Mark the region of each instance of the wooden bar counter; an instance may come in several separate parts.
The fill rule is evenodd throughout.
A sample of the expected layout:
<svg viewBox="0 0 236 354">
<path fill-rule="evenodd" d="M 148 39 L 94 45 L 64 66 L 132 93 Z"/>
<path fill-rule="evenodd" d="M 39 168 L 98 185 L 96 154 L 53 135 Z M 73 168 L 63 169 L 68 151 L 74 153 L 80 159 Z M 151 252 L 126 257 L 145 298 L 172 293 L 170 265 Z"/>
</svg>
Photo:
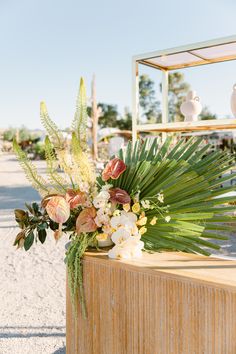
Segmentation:
<svg viewBox="0 0 236 354">
<path fill-rule="evenodd" d="M 67 294 L 67 339 L 66 350 L 67 354 L 236 354 L 236 261 L 198 256 L 181 253 L 171 253 L 149 254 L 145 253 L 141 259 L 129 261 L 109 260 L 105 254 L 94 253 L 87 253 L 84 259 L 84 281 L 88 316 L 87 320 L 81 319 L 81 311 L 74 319 L 68 289 Z"/>
</svg>

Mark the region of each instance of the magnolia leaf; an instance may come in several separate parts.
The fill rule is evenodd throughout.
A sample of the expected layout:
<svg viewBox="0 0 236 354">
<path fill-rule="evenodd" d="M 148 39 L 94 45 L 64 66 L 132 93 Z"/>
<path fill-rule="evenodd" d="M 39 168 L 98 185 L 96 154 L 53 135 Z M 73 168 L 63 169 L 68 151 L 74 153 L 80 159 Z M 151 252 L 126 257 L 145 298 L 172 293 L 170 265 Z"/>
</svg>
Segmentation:
<svg viewBox="0 0 236 354">
<path fill-rule="evenodd" d="M 45 229 L 38 229 L 38 237 L 41 243 L 43 244 L 45 242 L 46 236 L 47 234 Z"/>
<path fill-rule="evenodd" d="M 32 230 L 27 236 L 25 239 L 24 246 L 24 248 L 26 251 L 29 250 L 32 245 L 34 241 L 34 234 Z"/>
</svg>

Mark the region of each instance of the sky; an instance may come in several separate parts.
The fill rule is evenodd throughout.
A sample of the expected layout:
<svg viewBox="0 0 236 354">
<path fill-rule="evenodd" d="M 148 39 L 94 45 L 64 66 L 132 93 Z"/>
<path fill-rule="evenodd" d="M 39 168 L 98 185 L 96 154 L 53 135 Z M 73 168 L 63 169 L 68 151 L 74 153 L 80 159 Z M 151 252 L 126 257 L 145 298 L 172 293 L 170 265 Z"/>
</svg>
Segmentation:
<svg viewBox="0 0 236 354">
<path fill-rule="evenodd" d="M 0 66 L 0 127 L 17 126 L 25 125 L 30 128 L 42 128 L 39 116 L 39 104 L 42 100 L 46 101 L 50 115 L 61 128 L 69 126 L 74 114 L 75 101 L 81 75 L 85 78 L 88 95 L 90 95 L 90 85 L 93 74 L 96 74 L 97 92 L 98 101 L 118 105 L 119 113 L 123 112 L 125 106 L 131 107 L 131 59 L 132 55 L 236 34 L 236 24 L 235 20 L 236 6 L 235 0 L 204 0 L 192 1 L 170 0 L 166 1 L 150 0 L 143 1 L 135 0 L 102 0 L 96 1 L 62 0 L 0 0 L 0 43 L 1 47 Z M 236 81 L 236 62 L 212 65 L 201 68 L 187 69 L 185 78 L 197 92 L 207 106 L 221 117 L 230 114 L 230 96 L 233 85 Z"/>
</svg>

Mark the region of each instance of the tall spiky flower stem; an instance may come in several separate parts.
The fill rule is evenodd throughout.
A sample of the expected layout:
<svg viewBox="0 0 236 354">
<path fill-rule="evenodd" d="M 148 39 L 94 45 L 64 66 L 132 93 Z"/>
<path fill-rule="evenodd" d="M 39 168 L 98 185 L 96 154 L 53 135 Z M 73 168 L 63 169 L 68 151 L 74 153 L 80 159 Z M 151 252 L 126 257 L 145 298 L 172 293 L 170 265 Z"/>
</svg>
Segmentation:
<svg viewBox="0 0 236 354">
<path fill-rule="evenodd" d="M 86 304 L 85 301 L 83 281 L 83 275 L 82 258 L 84 254 L 88 247 L 94 243 L 94 235 L 91 236 L 87 234 L 83 234 L 79 235 L 75 234 L 72 239 L 71 243 L 66 253 L 66 260 L 68 272 L 68 283 L 70 291 L 72 304 L 74 308 L 74 313 L 77 314 L 78 312 L 78 297 L 81 306 L 83 318 L 87 318 Z"/>
</svg>

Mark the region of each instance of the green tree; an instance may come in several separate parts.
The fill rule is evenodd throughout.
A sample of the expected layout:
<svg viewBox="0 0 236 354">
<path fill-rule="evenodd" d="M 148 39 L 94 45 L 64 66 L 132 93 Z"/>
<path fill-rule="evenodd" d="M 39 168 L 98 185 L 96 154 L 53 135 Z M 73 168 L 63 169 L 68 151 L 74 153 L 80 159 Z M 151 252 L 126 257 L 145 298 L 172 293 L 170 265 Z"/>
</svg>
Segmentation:
<svg viewBox="0 0 236 354">
<path fill-rule="evenodd" d="M 180 109 L 181 104 L 184 102 L 186 95 L 190 88 L 190 85 L 186 82 L 184 80 L 184 74 L 183 74 L 179 72 L 169 73 L 169 91 L 168 96 L 169 118 L 169 122 L 182 121 L 184 120 L 184 116 L 181 114 Z"/>
<path fill-rule="evenodd" d="M 210 112 L 209 108 L 206 106 L 204 106 L 200 115 L 199 116 L 200 120 L 208 120 L 217 119 L 217 115 Z"/>
<path fill-rule="evenodd" d="M 120 130 L 132 130 L 132 115 L 128 108 L 126 106 L 124 116 L 117 121 L 117 125 Z"/>
<path fill-rule="evenodd" d="M 98 108 L 102 109 L 101 110 L 101 113 L 99 117 L 99 124 L 101 128 L 108 127 L 117 127 L 117 122 L 119 115 L 118 111 L 117 110 L 117 106 L 115 105 L 108 104 L 102 103 L 98 103 Z M 91 118 L 91 107 L 88 107 L 88 114 Z"/>
<path fill-rule="evenodd" d="M 155 123 L 159 121 L 160 121 L 160 103 L 156 98 L 155 85 L 154 81 L 150 79 L 151 78 L 147 75 L 141 75 L 139 81 L 139 99 L 141 110 L 141 116 L 147 120 L 148 122 Z"/>
</svg>

